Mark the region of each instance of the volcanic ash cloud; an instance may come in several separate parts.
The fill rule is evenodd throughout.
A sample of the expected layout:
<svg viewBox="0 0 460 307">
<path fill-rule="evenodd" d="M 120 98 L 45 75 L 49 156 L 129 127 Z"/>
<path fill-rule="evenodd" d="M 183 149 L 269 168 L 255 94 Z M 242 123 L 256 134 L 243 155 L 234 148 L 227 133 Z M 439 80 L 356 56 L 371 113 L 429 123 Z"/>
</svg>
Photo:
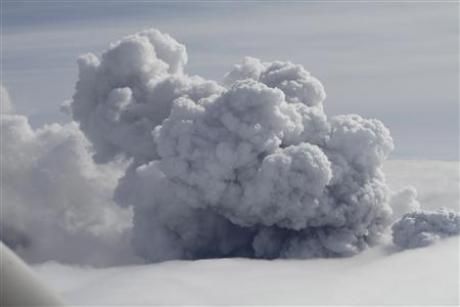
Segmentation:
<svg viewBox="0 0 460 307">
<path fill-rule="evenodd" d="M 94 146 L 96 162 L 105 163 L 122 157 L 132 162 L 116 188 L 115 198 L 120 205 L 133 208 L 133 244 L 138 254 L 151 261 L 236 256 L 264 258 L 291 257 L 305 258 L 353 255 L 374 242 L 389 224 L 391 212 L 388 202 L 388 189 L 380 166 L 393 148 L 393 141 L 387 128 L 379 120 L 363 118 L 357 115 L 326 116 L 322 105 L 326 95 L 322 84 L 300 65 L 282 61 L 266 62 L 247 57 L 230 71 L 221 83 L 186 74 L 187 53 L 185 47 L 171 37 L 156 30 L 148 30 L 125 38 L 113 44 L 99 57 L 89 54 L 79 58 L 79 78 L 70 107 L 74 119 Z"/>
</svg>

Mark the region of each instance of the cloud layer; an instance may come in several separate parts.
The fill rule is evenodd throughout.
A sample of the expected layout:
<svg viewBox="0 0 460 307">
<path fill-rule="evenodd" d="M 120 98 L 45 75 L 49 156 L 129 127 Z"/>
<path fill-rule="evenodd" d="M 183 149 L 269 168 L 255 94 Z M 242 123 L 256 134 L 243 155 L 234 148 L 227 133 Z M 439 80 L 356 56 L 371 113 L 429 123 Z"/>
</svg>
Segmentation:
<svg viewBox="0 0 460 307">
<path fill-rule="evenodd" d="M 388 204 L 388 189 L 380 166 L 394 147 L 390 133 L 380 121 L 353 115 L 326 117 L 322 105 L 326 96 L 322 84 L 300 65 L 282 61 L 264 62 L 254 58 L 246 58 L 227 74 L 222 84 L 185 73 L 186 48 L 171 37 L 156 30 L 147 30 L 125 38 L 113 44 L 99 57 L 89 54 L 79 59 L 79 78 L 70 107 L 74 119 L 94 146 L 96 162 L 109 162 L 122 156 L 132 162 L 115 190 L 118 204 L 133 208 L 133 244 L 138 254 L 151 261 L 229 256 L 243 256 L 264 258 L 341 256 L 355 254 L 376 240 L 388 224 L 391 210 Z"/>
</svg>

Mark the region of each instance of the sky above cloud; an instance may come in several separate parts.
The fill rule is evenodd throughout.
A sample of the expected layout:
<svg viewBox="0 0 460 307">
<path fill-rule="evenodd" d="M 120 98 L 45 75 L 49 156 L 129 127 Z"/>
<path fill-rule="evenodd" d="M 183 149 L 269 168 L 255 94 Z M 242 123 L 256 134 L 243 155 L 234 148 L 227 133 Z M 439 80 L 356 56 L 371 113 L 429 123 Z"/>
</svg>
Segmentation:
<svg viewBox="0 0 460 307">
<path fill-rule="evenodd" d="M 324 104 L 328 114 L 358 113 L 364 116 L 381 119 L 391 130 L 397 146 L 393 157 L 458 160 L 458 34 L 458 3 L 359 3 L 353 2 L 253 3 L 234 2 L 212 3 L 208 2 L 180 3 L 66 2 L 11 2 L 3 2 L 2 19 L 2 82 L 8 90 L 18 112 L 28 115 L 33 126 L 56 121 L 64 122 L 70 119 L 59 111 L 60 104 L 71 97 L 77 77 L 76 57 L 85 52 L 103 52 L 111 41 L 152 26 L 170 34 L 187 46 L 190 61 L 187 72 L 218 80 L 245 56 L 255 56 L 266 61 L 283 59 L 302 64 L 324 84 L 328 96 Z"/>
</svg>

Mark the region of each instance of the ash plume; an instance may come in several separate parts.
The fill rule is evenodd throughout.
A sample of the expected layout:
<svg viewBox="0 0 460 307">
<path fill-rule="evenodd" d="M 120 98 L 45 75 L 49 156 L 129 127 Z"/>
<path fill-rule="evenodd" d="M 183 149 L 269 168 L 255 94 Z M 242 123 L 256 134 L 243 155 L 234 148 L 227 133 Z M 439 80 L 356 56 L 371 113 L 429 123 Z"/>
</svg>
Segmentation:
<svg viewBox="0 0 460 307">
<path fill-rule="evenodd" d="M 129 36 L 113 44 L 99 57 L 91 53 L 79 59 L 79 78 L 70 107 L 74 119 L 94 146 L 96 162 L 103 163 L 122 157 L 132 162 L 116 188 L 115 198 L 120 205 L 133 208 L 133 245 L 138 254 L 151 261 L 237 256 L 262 258 L 293 257 L 305 258 L 354 255 L 374 242 L 386 228 L 390 220 L 389 194 L 381 166 L 393 148 L 393 141 L 387 128 L 377 119 L 365 119 L 358 115 L 326 116 L 322 105 L 326 95 L 322 84 L 301 65 L 283 61 L 265 62 L 249 57 L 232 69 L 221 83 L 189 75 L 184 70 L 188 59 L 185 47 L 168 35 L 152 29 Z"/>
</svg>

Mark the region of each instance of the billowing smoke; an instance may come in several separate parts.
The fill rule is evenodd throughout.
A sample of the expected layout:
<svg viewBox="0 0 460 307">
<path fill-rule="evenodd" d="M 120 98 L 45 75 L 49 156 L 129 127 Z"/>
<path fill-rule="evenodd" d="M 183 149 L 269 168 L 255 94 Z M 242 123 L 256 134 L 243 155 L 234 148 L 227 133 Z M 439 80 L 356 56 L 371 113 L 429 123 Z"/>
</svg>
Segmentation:
<svg viewBox="0 0 460 307">
<path fill-rule="evenodd" d="M 56 260 L 66 262 L 100 265 L 115 264 L 133 260 L 129 245 L 129 232 L 131 225 L 131 212 L 116 205 L 112 200 L 113 191 L 122 172 L 122 168 L 113 163 L 106 165 L 95 165 L 91 157 L 88 142 L 75 123 L 71 123 L 64 125 L 54 124 L 35 130 L 29 124 L 25 116 L 5 112 L 0 115 L 0 124 L 2 141 L 1 152 L 1 194 L 0 239 L 29 261 Z M 12 111 L 4 108 L 7 95 L 6 91 L 2 86 L 2 111 Z"/>
<path fill-rule="evenodd" d="M 392 227 L 394 244 L 402 248 L 414 248 L 427 246 L 443 238 L 460 234 L 460 215 L 452 210 L 443 208 L 436 211 L 430 211 L 420 210 L 405 214 L 401 219 L 394 223 Z"/>
<path fill-rule="evenodd" d="M 391 212 L 388 202 L 388 189 L 380 166 L 394 147 L 390 133 L 379 120 L 365 119 L 357 115 L 326 116 L 322 104 L 326 96 L 322 84 L 300 65 L 289 62 L 263 62 L 254 58 L 246 58 L 229 72 L 222 84 L 186 74 L 184 69 L 187 59 L 186 48 L 169 36 L 156 30 L 148 30 L 125 38 L 113 44 L 99 57 L 90 53 L 79 59 L 79 78 L 70 107 L 74 119 L 94 146 L 96 162 L 105 163 L 123 157 L 131 163 L 116 190 L 116 200 L 123 206 L 133 208 L 133 244 L 138 254 L 151 261 L 232 256 L 258 257 L 262 258 L 343 256 L 355 254 L 376 240 L 389 224 Z"/>
</svg>

